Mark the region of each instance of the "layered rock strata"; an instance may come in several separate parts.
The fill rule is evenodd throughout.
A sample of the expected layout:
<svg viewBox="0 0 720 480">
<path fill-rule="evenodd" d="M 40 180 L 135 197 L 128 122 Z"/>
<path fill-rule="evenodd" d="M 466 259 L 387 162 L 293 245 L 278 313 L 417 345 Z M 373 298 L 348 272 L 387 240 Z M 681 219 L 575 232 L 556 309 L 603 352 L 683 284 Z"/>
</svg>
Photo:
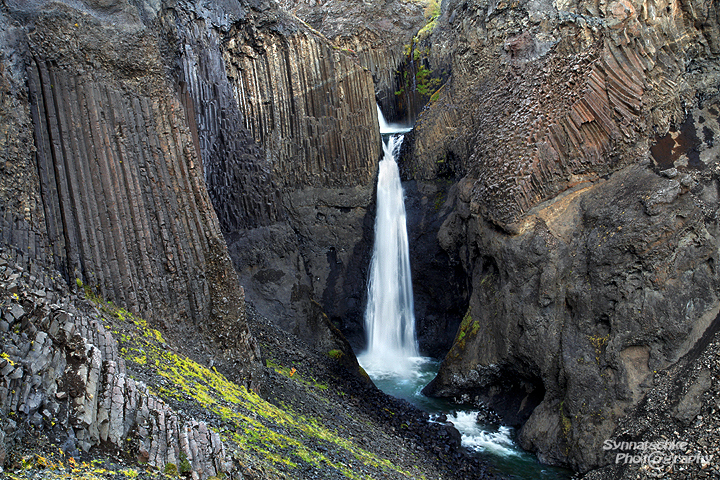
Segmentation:
<svg viewBox="0 0 720 480">
<path fill-rule="evenodd" d="M 17 254 L 3 252 L 0 256 L 0 285 L 3 301 L 0 335 L 3 353 L 0 359 L 0 405 L 3 436 L 0 449 L 3 455 L 26 440 L 24 436 L 44 429 L 63 443 L 61 449 L 69 456 L 79 456 L 79 450 L 87 451 L 100 445 L 122 452 L 135 451 L 138 461 L 162 469 L 169 464 L 180 465 L 187 460 L 192 478 L 207 478 L 231 471 L 220 436 L 202 422 L 183 417 L 150 392 L 144 384 L 130 377 L 119 354 L 117 344 L 97 311 L 87 303 L 74 301 L 62 278 L 52 276 L 32 262 L 23 267 L 15 263 Z"/>
</svg>

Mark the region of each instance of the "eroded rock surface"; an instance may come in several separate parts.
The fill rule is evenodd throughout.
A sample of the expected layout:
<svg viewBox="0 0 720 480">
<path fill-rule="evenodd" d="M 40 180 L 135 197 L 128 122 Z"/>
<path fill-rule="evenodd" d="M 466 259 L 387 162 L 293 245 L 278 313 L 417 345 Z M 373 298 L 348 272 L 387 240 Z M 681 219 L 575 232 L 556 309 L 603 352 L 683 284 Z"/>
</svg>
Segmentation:
<svg viewBox="0 0 720 480">
<path fill-rule="evenodd" d="M 717 202 L 703 202 L 702 197 L 717 188 L 716 174 L 682 174 L 679 180 L 657 175 L 648 162 L 621 169 L 606 180 L 585 183 L 530 211 L 516 235 L 507 235 L 477 214 L 464 219 L 457 212 L 449 215 L 438 236 L 440 244 L 459 259 L 472 279 L 472 293 L 466 318 L 436 380 L 427 388 L 430 394 L 488 402 L 511 423 L 521 424 L 520 439 L 522 446 L 538 453 L 540 460 L 586 470 L 603 463 L 602 442 L 612 434 L 618 420 L 645 396 L 653 372 L 667 368 L 690 350 L 718 313 L 717 230 Z M 461 208 L 462 192 L 455 199 L 457 211 L 473 209 L 472 203 Z"/>
<path fill-rule="evenodd" d="M 482 2 L 447 2 L 433 36 L 433 61 L 452 65 L 452 77 L 419 120 L 402 165 L 405 178 L 434 180 L 445 175 L 458 181 L 453 206 L 437 236 L 437 243 L 464 269 L 471 284 L 468 310 L 438 377 L 428 390 L 437 395 L 489 402 L 509 422 L 521 425 L 520 442 L 546 462 L 566 465 L 584 471 L 606 463 L 601 444 L 646 395 L 654 372 L 670 367 L 689 351 L 719 311 L 717 256 L 718 89 L 717 7 L 710 2 L 570 2 L 487 3 Z M 691 415 L 679 409 L 673 416 Z"/>
<path fill-rule="evenodd" d="M 79 458 L 80 454 L 100 445 L 117 452 L 136 452 L 138 462 L 163 469 L 168 464 L 178 465 L 187 460 L 193 478 L 206 478 L 230 472 L 232 463 L 219 436 L 204 422 L 179 414 L 150 391 L 145 384 L 131 378 L 119 353 L 118 345 L 96 308 L 71 294 L 60 275 L 54 278 L 34 262 L 22 267 L 15 262 L 16 256 L 2 252 L 0 256 L 0 288 L 3 300 L 0 339 L 2 346 L 0 361 L 0 407 L 3 436 L 0 440 L 0 452 L 12 451 L 43 429 L 59 442 L 65 454 Z"/>
</svg>

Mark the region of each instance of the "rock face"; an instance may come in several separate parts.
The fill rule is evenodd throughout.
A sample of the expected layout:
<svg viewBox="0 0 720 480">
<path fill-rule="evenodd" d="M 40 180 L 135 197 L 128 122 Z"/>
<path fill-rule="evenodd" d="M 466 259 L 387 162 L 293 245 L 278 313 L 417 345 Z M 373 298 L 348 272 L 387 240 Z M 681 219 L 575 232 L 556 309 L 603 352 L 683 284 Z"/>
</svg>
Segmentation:
<svg viewBox="0 0 720 480">
<path fill-rule="evenodd" d="M 440 244 L 450 252 L 455 252 L 472 278 L 472 294 L 466 316 L 440 372 L 427 391 L 435 395 L 480 400 L 493 406 L 508 422 L 521 425 L 520 440 L 524 447 L 537 453 L 542 461 L 586 470 L 602 462 L 602 442 L 611 435 L 618 419 L 643 398 L 653 371 L 659 371 L 673 364 L 692 347 L 718 312 L 717 221 L 707 219 L 700 205 L 715 214 L 716 202 L 702 203 L 703 192 L 715 192 L 716 179 L 709 179 L 688 191 L 695 181 L 685 173 L 680 180 L 660 177 L 645 164 L 630 166 L 601 181 L 584 184 L 526 215 L 520 232 L 510 237 L 479 216 L 451 213 L 439 233 Z M 455 200 L 456 206 L 470 198 L 460 193 Z"/>
<path fill-rule="evenodd" d="M 3 190 L 4 216 L 9 231 L 2 239 L 23 250 L 22 256 L 50 262 L 73 285 L 77 278 L 94 289 L 100 296 L 162 322 L 176 334 L 188 328 L 209 328 L 215 338 L 225 338 L 221 346 L 242 356 L 252 351 L 243 318 L 244 300 L 223 241 L 221 230 L 203 181 L 203 165 L 186 115 L 163 66 L 165 62 L 157 35 L 142 22 L 141 11 L 125 2 L 105 2 L 100 6 L 90 3 L 78 10 L 57 2 L 9 2 L 8 13 L 16 22 L 6 39 L 23 58 L 7 57 L 6 69 L 11 95 L 3 98 L 23 106 L 12 112 L 5 112 L 18 140 L 28 142 L 24 151 L 11 144 L 5 151 L 17 168 L 7 173 L 21 180 L 15 184 L 28 192 L 13 198 L 13 189 Z"/>
<path fill-rule="evenodd" d="M 0 256 L 0 287 L 4 301 L 0 323 L 0 336 L 3 354 L 0 360 L 0 407 L 3 413 L 0 449 L 3 453 L 25 440 L 26 432 L 45 429 L 51 436 L 61 431 L 62 449 L 68 456 L 79 456 L 79 450 L 86 451 L 101 444 L 116 451 L 136 451 L 138 461 L 163 469 L 167 464 L 180 465 L 185 458 L 194 478 L 206 478 L 230 472 L 230 463 L 219 435 L 203 422 L 181 416 L 149 391 L 143 383 L 130 378 L 125 369 L 125 362 L 119 355 L 118 346 L 96 309 L 70 295 L 62 278 L 53 278 L 32 262 L 23 267 L 15 263 L 13 256 L 3 252 Z"/>
<path fill-rule="evenodd" d="M 436 182 L 443 175 L 457 182 L 445 205 L 451 208 L 435 239 L 453 263 L 462 265 L 469 285 L 468 307 L 453 346 L 427 393 L 489 403 L 509 422 L 521 425 L 520 442 L 544 461 L 585 471 L 608 462 L 601 444 L 646 395 L 654 372 L 671 368 L 700 338 L 720 309 L 717 263 L 718 113 L 718 11 L 713 3 L 630 2 L 598 3 L 594 2 L 497 4 L 481 2 L 447 2 L 433 37 L 433 61 L 452 64 L 452 77 L 420 118 L 402 166 L 405 177 Z"/>
<path fill-rule="evenodd" d="M 416 34 L 427 21 L 423 11 L 428 2 L 420 2 L 397 0 L 382 3 L 332 0 L 308 1 L 284 0 L 281 4 L 285 10 L 291 12 L 332 41 L 334 45 L 355 55 L 362 66 L 371 71 L 375 82 L 375 95 L 388 121 L 409 120 L 415 115 L 395 92 L 400 90 L 402 81 L 398 77 L 398 71 L 407 57 Z"/>
<path fill-rule="evenodd" d="M 417 122 L 413 161 L 416 178 L 433 178 L 440 162 L 449 162 L 458 175 L 468 174 L 478 180 L 473 193 L 485 216 L 505 229 L 540 201 L 555 196 L 579 180 L 604 175 L 647 154 L 647 143 L 674 130 L 676 136 L 692 105 L 703 108 L 704 97 L 715 94 L 707 75 L 717 51 L 717 12 L 714 4 L 698 2 L 681 6 L 661 1 L 644 6 L 630 2 L 615 2 L 607 5 L 594 2 L 577 2 L 561 6 L 546 2 L 521 3 L 515 9 L 508 4 L 492 5 L 485 2 L 448 3 L 433 36 L 433 57 L 437 63 L 452 61 L 452 79 L 441 92 L 435 106 Z M 694 96 L 703 91 L 699 104 Z"/>
<path fill-rule="evenodd" d="M 342 317 L 361 318 L 371 233 L 367 226 L 373 200 L 374 176 L 381 151 L 371 74 L 351 57 L 294 18 L 266 4 L 254 9 L 237 2 L 211 4 L 202 9 L 181 2 L 160 16 L 172 44 L 176 45 L 185 109 L 194 122 L 190 129 L 197 132 L 209 192 L 241 282 L 260 313 L 289 331 L 306 330 L 317 300 L 335 323 Z"/>
<path fill-rule="evenodd" d="M 712 325 L 691 351 L 670 369 L 652 374 L 652 386 L 646 396 L 633 411 L 621 420 L 610 438 L 610 447 L 604 451 L 607 466 L 589 473 L 582 478 L 589 480 L 653 478 L 664 475 L 680 479 L 710 478 L 720 473 L 716 460 L 720 442 L 717 426 L 717 400 L 720 388 L 717 375 L 720 370 L 717 333 L 720 323 L 717 316 Z M 654 462 L 626 462 L 627 456 L 648 455 L 654 457 Z"/>
</svg>

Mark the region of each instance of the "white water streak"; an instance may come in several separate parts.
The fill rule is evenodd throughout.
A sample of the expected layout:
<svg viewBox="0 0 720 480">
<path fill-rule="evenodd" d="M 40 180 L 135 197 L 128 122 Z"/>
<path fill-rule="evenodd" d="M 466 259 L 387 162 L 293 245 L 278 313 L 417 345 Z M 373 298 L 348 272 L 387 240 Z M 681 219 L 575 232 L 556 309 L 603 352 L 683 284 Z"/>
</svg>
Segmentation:
<svg viewBox="0 0 720 480">
<path fill-rule="evenodd" d="M 400 135 L 390 137 L 387 144 L 383 144 L 385 154 L 379 165 L 377 192 L 377 208 L 375 224 L 375 240 L 368 289 L 368 301 L 365 316 L 365 323 L 368 340 L 368 349 L 361 357 L 361 362 L 367 371 L 382 372 L 404 376 L 411 375 L 411 358 L 418 356 L 415 332 L 414 307 L 403 191 L 395 157 L 404 137 Z M 389 127 L 378 110 L 381 126 Z"/>
</svg>

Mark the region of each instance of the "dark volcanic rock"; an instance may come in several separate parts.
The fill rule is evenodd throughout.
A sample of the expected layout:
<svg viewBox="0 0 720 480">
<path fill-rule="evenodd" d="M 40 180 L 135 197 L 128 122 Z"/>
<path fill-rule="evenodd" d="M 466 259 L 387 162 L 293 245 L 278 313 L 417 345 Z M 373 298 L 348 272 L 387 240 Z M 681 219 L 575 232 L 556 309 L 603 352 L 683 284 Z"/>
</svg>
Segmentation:
<svg viewBox="0 0 720 480">
<path fill-rule="evenodd" d="M 227 455 L 219 435 L 205 423 L 176 412 L 126 369 L 125 361 L 120 355 L 120 349 L 101 313 L 87 302 L 69 292 L 63 278 L 44 269 L 33 262 L 21 266 L 14 261 L 14 255 L 0 249 L 0 296 L 3 306 L 0 314 L 10 328 L 1 332 L 0 385 L 0 474 L 5 467 L 6 451 L 14 458 L 25 448 L 31 448 L 38 438 L 56 438 L 64 454 L 78 459 L 92 449 L 95 455 L 100 444 L 108 452 L 136 452 L 139 462 L 162 469 L 169 463 L 179 465 L 183 456 L 189 460 L 188 467 L 195 479 L 230 473 L 233 461 Z M 45 453 L 38 449 L 29 458 Z M 9 313 L 18 309 L 28 314 Z M 53 445 L 53 455 L 57 453 L 57 445 Z M 7 288 L 14 284 L 15 293 Z"/>
<path fill-rule="evenodd" d="M 414 37 L 427 21 L 423 11 L 428 3 L 424 1 L 420 2 L 403 0 L 395 0 L 383 2 L 366 2 L 350 0 L 310 0 L 282 0 L 281 5 L 332 41 L 334 45 L 357 56 L 359 63 L 371 72 L 375 81 L 375 95 L 389 121 L 409 121 L 415 118 L 416 112 L 406 104 L 401 105 L 403 98 L 395 93 L 402 88 L 403 82 L 399 71 L 411 51 Z"/>
<path fill-rule="evenodd" d="M 453 210 L 456 187 L 451 187 L 452 181 L 440 179 L 434 182 L 412 181 L 403 183 L 406 199 L 407 224 L 411 263 L 417 336 L 420 349 L 424 354 L 441 359 L 451 347 L 461 320 L 467 308 L 470 293 L 468 281 L 460 261 L 441 247 L 437 233 L 445 220 Z"/>
<path fill-rule="evenodd" d="M 208 189 L 242 285 L 260 312 L 289 331 L 307 329 L 313 300 L 317 300 L 335 323 L 344 318 L 361 318 L 371 230 L 367 229 L 377 162 L 381 153 L 371 74 L 352 58 L 295 18 L 274 8 L 258 9 L 235 1 L 237 8 L 229 9 L 217 2 L 201 8 L 185 2 L 160 14 L 163 24 L 177 52 L 184 105 L 201 152 Z"/>
<path fill-rule="evenodd" d="M 584 184 L 532 210 L 514 236 L 498 230 L 476 214 L 466 220 L 451 212 L 439 234 L 440 244 L 450 252 L 469 251 L 469 255 L 460 257 L 474 283 L 468 312 L 436 379 L 425 389 L 428 394 L 487 402 L 509 422 L 521 425 L 520 442 L 525 448 L 537 452 L 541 460 L 585 470 L 603 462 L 602 442 L 609 437 L 619 419 L 645 396 L 653 372 L 666 368 L 688 352 L 718 312 L 717 232 L 716 203 L 703 203 L 703 192 L 717 189 L 716 175 L 700 176 L 693 194 L 674 179 L 655 174 L 648 163 L 625 168 L 602 181 Z M 688 175 L 682 178 L 688 185 L 697 182 Z"/>
<path fill-rule="evenodd" d="M 15 22 L 2 39 L 17 53 L 3 58 L 3 74 L 9 84 L 11 96 L 2 98 L 17 103 L 19 108 L 4 113 L 16 139 L 25 142 L 25 149 L 14 152 L 14 139 L 6 150 L 17 167 L 2 176 L 3 182 L 26 188 L 28 193 L 16 196 L 12 189 L 3 190 L 4 243 L 20 248 L 23 259 L 50 263 L 74 288 L 76 279 L 91 287 L 98 295 L 159 322 L 161 311 L 163 326 L 170 334 L 192 334 L 205 329 L 226 354 L 248 369 L 253 363 L 253 350 L 243 316 L 244 300 L 205 186 L 197 142 L 176 91 L 177 84 L 166 75 L 164 47 L 156 32 L 142 21 L 159 6 L 151 2 L 139 9 L 126 1 L 88 2 L 76 5 L 39 1 L 35 2 L 8 2 L 6 13 Z"/>
<path fill-rule="evenodd" d="M 413 178 L 434 178 L 440 167 L 449 162 L 456 173 L 468 173 L 476 182 L 472 192 L 485 217 L 507 229 L 529 209 L 546 199 L 551 198 L 581 180 L 599 177 L 646 156 L 648 146 L 671 131 L 675 139 L 693 108 L 704 109 L 704 102 L 717 94 L 716 73 L 717 6 L 704 1 L 690 2 L 675 10 L 662 0 L 651 5 L 628 1 L 606 3 L 589 0 L 560 6 L 540 1 L 495 4 L 491 2 L 447 2 L 432 36 L 431 58 L 438 64 L 452 64 L 452 77 L 429 108 L 417 121 L 413 154 Z M 694 169 L 693 150 L 706 159 L 717 155 L 704 149 L 712 143 L 680 138 L 688 152 L 684 162 Z M 693 116 L 696 131 L 702 130 L 698 116 Z M 679 158 L 682 149 L 673 149 Z"/>
<path fill-rule="evenodd" d="M 621 419 L 646 396 L 653 373 L 675 364 L 704 332 L 718 311 L 717 231 L 718 111 L 717 6 L 707 2 L 690 2 L 676 8 L 665 2 L 578 2 L 562 5 L 543 2 L 446 2 L 432 38 L 431 58 L 438 65 L 451 64 L 452 77 L 419 118 L 401 165 L 407 179 L 462 178 L 437 239 L 451 261 L 463 266 L 470 295 L 468 310 L 437 379 L 428 389 L 432 394 L 488 402 L 508 421 L 521 425 L 520 442 L 544 461 L 586 470 L 607 462 L 601 447 Z M 697 406 L 690 403 L 671 414 L 675 419 L 691 417 Z M 416 283 L 427 284 L 420 269 Z"/>
</svg>

